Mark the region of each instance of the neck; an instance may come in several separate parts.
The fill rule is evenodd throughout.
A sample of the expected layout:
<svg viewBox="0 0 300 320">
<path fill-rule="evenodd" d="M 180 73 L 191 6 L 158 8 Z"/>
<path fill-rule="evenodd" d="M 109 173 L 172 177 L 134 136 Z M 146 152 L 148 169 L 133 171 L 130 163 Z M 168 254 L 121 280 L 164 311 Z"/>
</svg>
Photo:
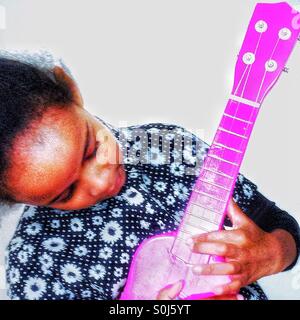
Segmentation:
<svg viewBox="0 0 300 320">
<path fill-rule="evenodd" d="M 258 105 L 249 101 L 232 96 L 228 103 L 217 131 L 212 145 L 201 169 L 200 174 L 192 193 L 174 243 L 173 254 L 182 259 L 190 261 L 189 253 L 186 249 L 186 240 L 192 236 L 222 229 L 229 201 L 232 196 L 236 181 L 254 125 L 258 115 L 259 110 Z M 180 249 L 184 243 L 184 250 Z"/>
</svg>

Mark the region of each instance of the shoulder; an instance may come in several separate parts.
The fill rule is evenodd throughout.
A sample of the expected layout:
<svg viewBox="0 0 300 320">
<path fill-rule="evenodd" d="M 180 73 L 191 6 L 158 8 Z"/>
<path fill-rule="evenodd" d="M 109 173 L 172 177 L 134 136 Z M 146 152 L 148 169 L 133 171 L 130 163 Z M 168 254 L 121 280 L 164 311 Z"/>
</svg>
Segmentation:
<svg viewBox="0 0 300 320">
<path fill-rule="evenodd" d="M 182 134 L 190 132 L 189 131 L 183 127 L 179 125 L 167 123 L 161 123 L 157 122 L 159 123 L 149 123 L 138 125 L 134 125 L 126 127 L 120 127 L 119 129 L 122 131 L 127 130 L 131 131 L 140 130 L 144 130 L 150 133 L 158 133 L 166 131 L 171 131 L 174 133 Z"/>
<path fill-rule="evenodd" d="M 127 142 L 140 140 L 144 137 L 146 139 L 151 141 L 159 137 L 162 142 L 168 141 L 178 143 L 182 142 L 183 146 L 191 141 L 193 141 L 202 147 L 208 149 L 209 146 L 195 133 L 181 126 L 175 124 L 161 123 L 146 123 L 148 124 L 135 125 L 126 127 L 122 127 L 118 128 L 119 134 L 120 139 L 126 139 Z"/>
</svg>

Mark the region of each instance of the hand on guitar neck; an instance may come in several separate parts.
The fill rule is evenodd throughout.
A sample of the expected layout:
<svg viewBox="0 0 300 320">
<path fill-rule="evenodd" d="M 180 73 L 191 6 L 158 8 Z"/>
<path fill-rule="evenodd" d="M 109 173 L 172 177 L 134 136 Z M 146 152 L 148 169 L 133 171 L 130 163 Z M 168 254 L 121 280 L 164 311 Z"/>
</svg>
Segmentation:
<svg viewBox="0 0 300 320">
<path fill-rule="evenodd" d="M 242 296 L 238 294 L 241 288 L 250 284 L 266 276 L 278 273 L 282 271 L 290 265 L 296 256 L 296 247 L 295 242 L 289 233 L 283 230 L 276 230 L 271 233 L 267 233 L 260 228 L 244 214 L 233 200 L 228 207 L 228 215 L 233 225 L 233 230 L 228 230 L 213 232 L 196 236 L 191 239 L 191 250 L 196 253 L 215 255 L 224 257 L 224 262 L 214 264 L 200 265 L 194 267 L 193 272 L 197 275 L 229 275 L 231 279 L 231 283 L 215 288 L 216 296 L 208 299 L 213 300 L 243 300 Z M 183 288 L 183 283 L 181 281 L 170 286 L 164 288 L 158 293 L 157 300 L 175 300 Z"/>
</svg>

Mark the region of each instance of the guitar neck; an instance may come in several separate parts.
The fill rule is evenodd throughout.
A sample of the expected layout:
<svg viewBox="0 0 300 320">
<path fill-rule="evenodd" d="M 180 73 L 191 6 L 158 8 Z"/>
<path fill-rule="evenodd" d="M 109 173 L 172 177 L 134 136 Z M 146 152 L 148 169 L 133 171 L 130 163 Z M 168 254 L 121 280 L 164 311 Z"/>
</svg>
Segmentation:
<svg viewBox="0 0 300 320">
<path fill-rule="evenodd" d="M 226 209 L 233 192 L 238 174 L 245 154 L 251 134 L 259 112 L 259 105 L 248 101 L 239 102 L 242 99 L 232 97 L 228 102 L 223 116 L 212 145 L 205 160 L 198 179 L 196 183 L 186 210 L 187 218 L 197 216 L 201 219 L 204 216 L 209 224 L 202 232 L 210 231 L 222 228 Z"/>
<path fill-rule="evenodd" d="M 221 229 L 225 218 L 227 207 L 235 186 L 237 178 L 260 107 L 267 95 L 280 77 L 300 34 L 300 26 L 298 22 L 300 13 L 295 11 L 286 1 L 274 4 L 258 3 L 251 19 L 236 63 L 233 90 L 212 145 L 202 167 L 199 178 L 196 183 L 188 204 L 172 250 L 173 255 L 188 263 L 205 263 L 211 258 L 204 255 L 191 255 L 190 250 L 186 250 L 186 240 L 195 235 Z"/>
<path fill-rule="evenodd" d="M 246 151 L 251 134 L 259 112 L 260 104 L 240 98 L 232 95 L 229 100 L 212 144 L 201 169 L 199 177 L 191 194 L 189 202 L 186 208 L 184 216 L 177 235 L 177 245 L 180 245 L 192 236 L 222 229 L 226 214 L 226 210 L 234 189 L 239 171 Z"/>
</svg>

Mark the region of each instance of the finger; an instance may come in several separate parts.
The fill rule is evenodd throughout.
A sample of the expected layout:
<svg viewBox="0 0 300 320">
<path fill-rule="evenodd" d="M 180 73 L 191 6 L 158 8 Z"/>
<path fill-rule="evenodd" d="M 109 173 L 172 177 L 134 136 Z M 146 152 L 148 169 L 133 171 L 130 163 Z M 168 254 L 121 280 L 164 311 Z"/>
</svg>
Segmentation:
<svg viewBox="0 0 300 320">
<path fill-rule="evenodd" d="M 192 237 L 193 242 L 215 242 L 213 241 L 220 242 L 224 242 L 229 243 L 236 244 L 240 245 L 241 244 L 247 240 L 242 230 L 238 229 L 240 230 L 227 230 L 217 231 L 199 235 Z"/>
<path fill-rule="evenodd" d="M 241 285 L 241 287 L 243 287 L 249 284 L 254 281 L 249 282 L 249 278 L 248 278 L 246 273 L 239 273 L 241 274 L 229 275 L 229 276 L 232 282 L 235 281 L 239 281 Z"/>
<path fill-rule="evenodd" d="M 173 300 L 178 296 L 182 289 L 184 285 L 184 281 L 182 280 L 172 285 L 170 285 L 164 288 L 159 292 L 157 296 L 157 300 Z"/>
<path fill-rule="evenodd" d="M 208 264 L 200 265 L 193 267 L 193 273 L 196 275 L 233 275 L 238 274 L 241 270 L 242 269 L 240 264 L 236 262 L 232 262 L 230 263 L 226 263 Z"/>
<path fill-rule="evenodd" d="M 206 254 L 211 255 L 215 255 L 225 257 L 236 258 L 239 254 L 238 250 L 239 251 L 237 247 L 231 244 L 219 242 L 196 242 L 192 248 L 192 251 L 196 253 Z"/>
<path fill-rule="evenodd" d="M 223 295 L 232 294 L 236 294 L 239 292 L 243 285 L 242 286 L 242 281 L 239 279 L 233 281 L 228 284 L 224 284 L 226 285 L 216 287 L 213 291 L 216 295 Z"/>
<path fill-rule="evenodd" d="M 249 225 L 252 225 L 252 222 L 239 207 L 234 201 L 235 200 L 231 199 L 228 205 L 227 210 L 227 214 L 230 220 L 235 228 L 249 227 Z"/>
</svg>

